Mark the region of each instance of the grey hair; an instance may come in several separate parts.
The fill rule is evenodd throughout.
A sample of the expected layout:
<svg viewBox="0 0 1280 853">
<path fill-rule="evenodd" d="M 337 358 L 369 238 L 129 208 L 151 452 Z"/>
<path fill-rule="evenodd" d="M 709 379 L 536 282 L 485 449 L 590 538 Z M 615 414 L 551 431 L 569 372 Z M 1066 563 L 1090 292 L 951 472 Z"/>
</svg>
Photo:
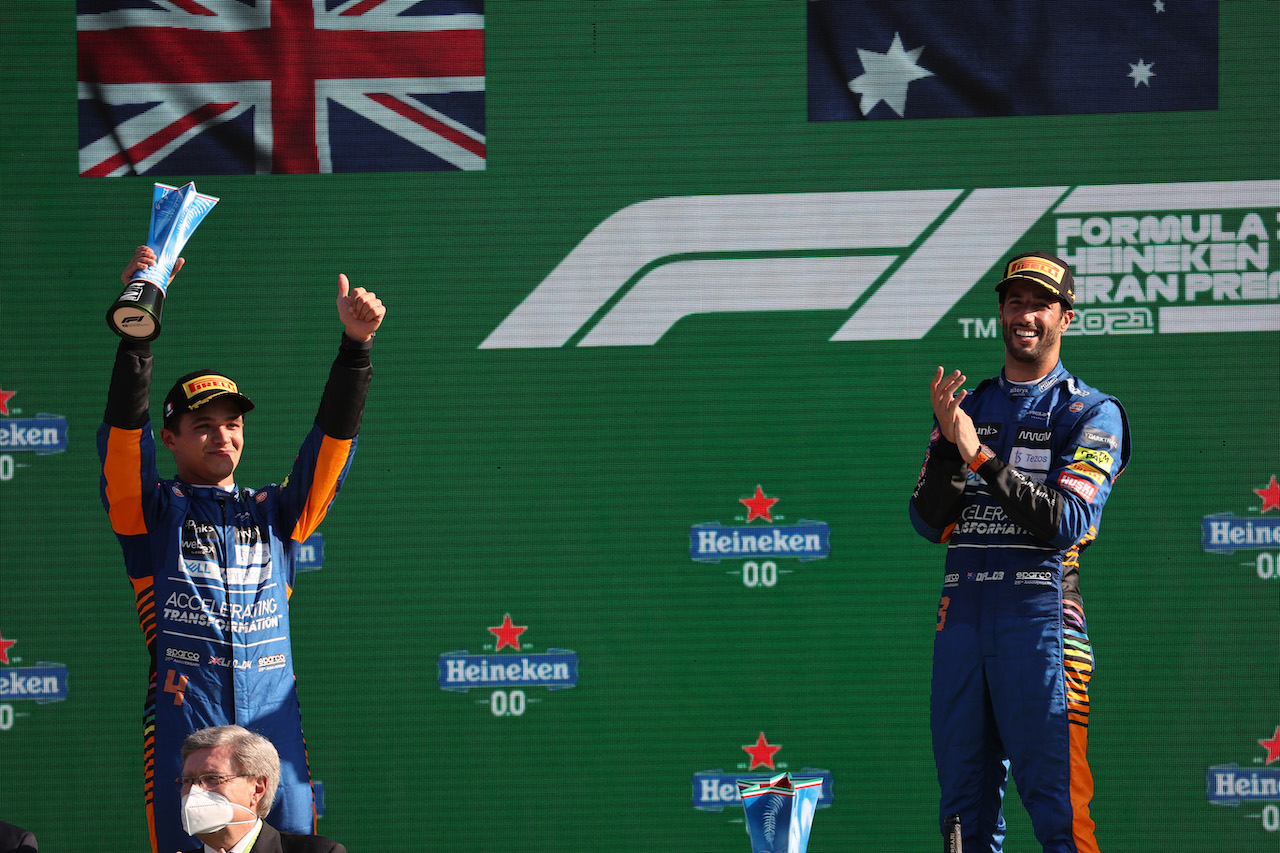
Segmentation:
<svg viewBox="0 0 1280 853">
<path fill-rule="evenodd" d="M 278 753 L 273 744 L 263 736 L 237 725 L 226 725 L 198 730 L 187 737 L 181 748 L 181 756 L 184 763 L 191 754 L 197 751 L 226 745 L 231 747 L 233 768 L 238 772 L 256 777 L 261 776 L 266 778 L 266 789 L 256 808 L 259 817 L 266 817 L 273 805 L 280 778 L 280 761 Z"/>
</svg>

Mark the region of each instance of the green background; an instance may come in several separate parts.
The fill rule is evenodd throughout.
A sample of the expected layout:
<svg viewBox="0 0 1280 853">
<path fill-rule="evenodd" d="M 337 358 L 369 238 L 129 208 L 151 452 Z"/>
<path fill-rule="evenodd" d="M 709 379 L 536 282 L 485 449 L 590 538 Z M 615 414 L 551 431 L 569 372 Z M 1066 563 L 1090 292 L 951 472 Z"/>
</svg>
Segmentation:
<svg viewBox="0 0 1280 853">
<path fill-rule="evenodd" d="M 482 172 L 196 178 L 200 190 L 222 198 L 190 243 L 155 346 L 158 388 L 199 365 L 227 371 L 255 400 L 240 482 L 278 482 L 310 422 L 339 331 L 333 307 L 337 271 L 380 294 L 390 309 L 373 355 L 376 373 L 354 469 L 325 526 L 325 567 L 300 577 L 293 602 L 293 642 L 312 771 L 327 793 L 320 830 L 358 853 L 414 849 L 532 851 L 747 850 L 740 810 L 701 812 L 690 804 L 693 772 L 747 770 L 743 747 L 765 732 L 781 769 L 824 768 L 834 775 L 834 804 L 817 814 L 809 850 L 934 850 L 937 790 L 927 732 L 929 663 L 943 553 L 912 533 L 905 508 L 929 432 L 928 377 L 939 363 L 990 376 L 1002 359 L 998 340 L 961 337 L 956 317 L 991 317 L 996 299 L 977 286 L 920 342 L 831 342 L 849 311 L 691 316 L 652 346 L 479 350 L 479 344 L 596 225 L 630 204 L 667 196 L 1256 180 L 1280 175 L 1280 3 L 1223 1 L 1218 111 L 908 122 L 812 123 L 806 121 L 804 4 L 798 0 L 490 0 L 485 11 L 488 169 Z M 98 501 L 95 443 L 115 341 L 102 320 L 133 247 L 144 238 L 151 180 L 78 178 L 73 4 L 8 3 L 0 48 L 5 118 L 0 124 L 0 249 L 4 286 L 0 373 L 12 417 L 65 414 L 70 447 L 56 455 L 11 454 L 16 466 L 0 485 L 0 636 L 13 641 L 9 665 L 67 664 L 69 699 L 48 706 L 18 701 L 0 737 L 0 817 L 32 829 L 51 852 L 96 843 L 145 850 L 139 724 L 148 663 L 117 545 Z M 1226 809 L 1206 800 L 1205 769 L 1231 761 L 1255 770 L 1280 716 L 1280 579 L 1259 577 L 1254 553 L 1206 554 L 1199 544 L 1201 518 L 1219 511 L 1257 517 L 1260 489 L 1280 470 L 1280 334 L 1267 333 L 1069 337 L 1063 352 L 1069 369 L 1124 401 L 1134 427 L 1134 460 L 1108 503 L 1102 535 L 1083 560 L 1082 583 L 1097 660 L 1090 741 L 1099 842 L 1107 851 L 1276 850 L 1256 804 Z M 759 484 L 784 520 L 823 519 L 833 530 L 829 559 L 786 564 L 775 587 L 745 586 L 736 561 L 707 565 L 689 560 L 688 528 L 706 521 L 732 523 Z M 578 687 L 556 693 L 530 687 L 524 714 L 495 716 L 487 689 L 458 695 L 438 689 L 437 657 L 452 650 L 482 651 L 508 612 L 531 650 L 574 649 L 581 659 Z M 1035 848 L 1026 814 L 1011 795 L 1009 850 Z M 1033 230 L 1019 248 L 1053 244 L 1048 225 Z M 1275 211 L 1266 219 L 1276 271 Z"/>
</svg>

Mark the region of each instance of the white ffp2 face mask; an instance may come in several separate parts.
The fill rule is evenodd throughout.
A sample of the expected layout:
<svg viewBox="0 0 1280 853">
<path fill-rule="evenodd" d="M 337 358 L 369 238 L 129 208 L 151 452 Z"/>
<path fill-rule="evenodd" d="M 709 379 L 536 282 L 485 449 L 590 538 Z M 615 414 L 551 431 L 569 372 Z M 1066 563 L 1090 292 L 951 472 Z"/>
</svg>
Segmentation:
<svg viewBox="0 0 1280 853">
<path fill-rule="evenodd" d="M 245 806 L 232 802 L 223 795 L 200 787 L 193 787 L 182 799 L 181 817 L 184 830 L 189 834 L 194 835 L 204 834 L 218 831 L 230 825 L 256 823 L 257 815 Z M 253 817 L 249 820 L 233 820 L 237 808 L 250 813 Z"/>
</svg>

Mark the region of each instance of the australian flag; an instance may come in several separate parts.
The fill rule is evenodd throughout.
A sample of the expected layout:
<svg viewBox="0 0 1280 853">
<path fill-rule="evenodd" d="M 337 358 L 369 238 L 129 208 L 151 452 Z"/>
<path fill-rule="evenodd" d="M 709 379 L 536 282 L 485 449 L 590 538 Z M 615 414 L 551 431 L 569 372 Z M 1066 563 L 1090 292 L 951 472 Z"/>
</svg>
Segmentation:
<svg viewBox="0 0 1280 853">
<path fill-rule="evenodd" d="M 483 0 L 77 0 L 79 139 L 79 168 L 81 176 L 170 175 L 464 170 L 485 169 Z"/>
<path fill-rule="evenodd" d="M 832 120 L 1046 115 L 1217 109 L 1218 79 L 1218 0 L 812 0 L 808 6 L 809 120 Z"/>
</svg>

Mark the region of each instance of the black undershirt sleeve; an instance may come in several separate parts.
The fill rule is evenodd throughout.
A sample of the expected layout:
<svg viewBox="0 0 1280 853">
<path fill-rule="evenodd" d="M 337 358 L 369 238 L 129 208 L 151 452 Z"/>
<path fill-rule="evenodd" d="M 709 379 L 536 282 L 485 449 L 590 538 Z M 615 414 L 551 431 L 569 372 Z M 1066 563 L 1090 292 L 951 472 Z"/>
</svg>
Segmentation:
<svg viewBox="0 0 1280 853">
<path fill-rule="evenodd" d="M 346 439 L 355 437 L 359 431 L 366 398 L 372 375 L 370 356 L 372 340 L 362 342 L 351 339 L 344 333 L 319 405 L 316 422 L 325 434 L 333 438 Z"/>
<path fill-rule="evenodd" d="M 1013 466 L 997 458 L 992 458 L 982 465 L 978 472 L 985 481 L 989 492 L 994 496 L 1011 520 L 1036 537 L 1051 542 L 1058 534 L 1063 516 L 1065 498 L 1061 492 L 1031 478 Z"/>
<path fill-rule="evenodd" d="M 963 460 L 956 445 L 945 439 L 940 438 L 931 448 L 921 477 L 912 496 L 912 503 L 921 519 L 933 527 L 943 530 L 958 519 L 964 503 L 964 491 L 967 479 Z"/>
<path fill-rule="evenodd" d="M 148 399 L 151 381 L 153 360 L 149 342 L 122 340 L 118 347 L 110 383 L 104 421 L 109 426 L 121 429 L 140 429 L 148 420 Z"/>
</svg>

